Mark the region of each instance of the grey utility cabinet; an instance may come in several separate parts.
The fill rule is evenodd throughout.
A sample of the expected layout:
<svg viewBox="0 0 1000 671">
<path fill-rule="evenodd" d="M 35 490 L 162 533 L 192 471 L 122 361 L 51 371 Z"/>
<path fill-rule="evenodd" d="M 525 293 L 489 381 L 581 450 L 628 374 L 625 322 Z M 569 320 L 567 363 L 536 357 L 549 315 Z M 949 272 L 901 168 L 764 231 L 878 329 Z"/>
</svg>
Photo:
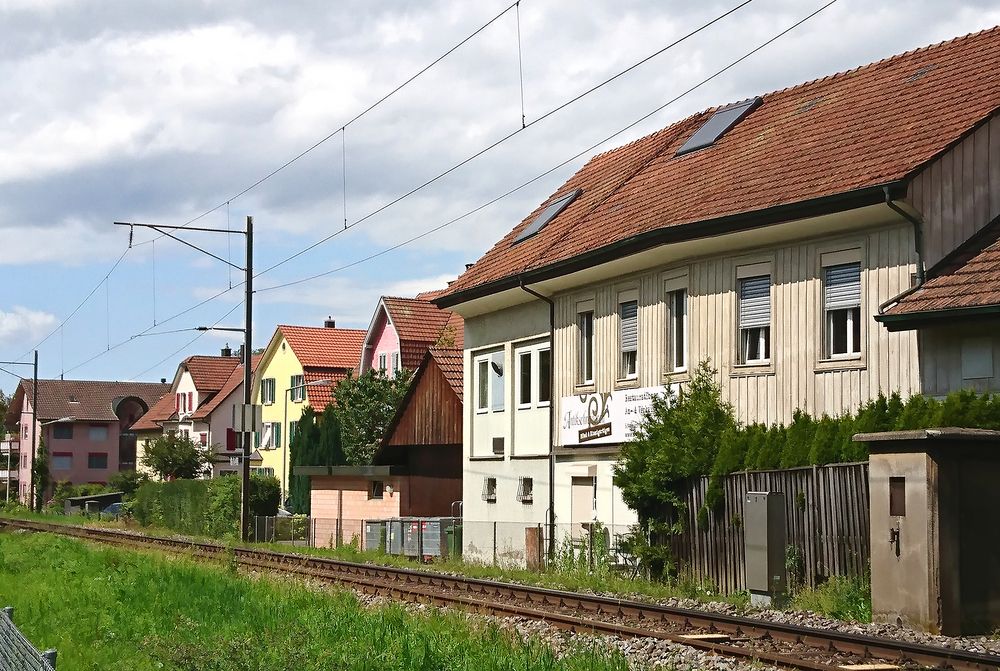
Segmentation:
<svg viewBox="0 0 1000 671">
<path fill-rule="evenodd" d="M 756 605 L 769 605 L 773 598 L 782 596 L 786 590 L 785 547 L 787 543 L 785 501 L 784 494 L 780 492 L 748 492 L 745 497 L 744 512 L 746 586 L 750 593 L 752 603 Z"/>
</svg>

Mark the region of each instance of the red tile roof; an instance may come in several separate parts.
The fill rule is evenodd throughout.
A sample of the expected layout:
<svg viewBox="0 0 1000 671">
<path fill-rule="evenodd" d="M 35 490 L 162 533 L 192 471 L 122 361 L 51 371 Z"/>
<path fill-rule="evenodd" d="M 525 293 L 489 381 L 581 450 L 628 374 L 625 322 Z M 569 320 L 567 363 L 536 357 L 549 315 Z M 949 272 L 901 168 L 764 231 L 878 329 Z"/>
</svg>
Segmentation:
<svg viewBox="0 0 1000 671">
<path fill-rule="evenodd" d="M 461 402 L 463 395 L 463 350 L 460 348 L 431 348 L 430 352 L 431 356 L 436 362 L 450 385 L 455 392 Z"/>
<path fill-rule="evenodd" d="M 443 330 L 453 313 L 442 309 L 430 302 L 430 298 L 421 298 L 421 296 L 435 296 L 441 292 L 427 292 L 415 298 L 406 298 L 386 296 L 382 300 L 399 337 L 401 353 L 401 366 L 409 370 L 415 370 L 420 364 L 428 348 L 438 342 Z"/>
<path fill-rule="evenodd" d="M 188 370 L 199 393 L 210 393 L 217 392 L 223 387 L 235 368 L 240 365 L 239 357 L 230 356 L 226 357 L 220 356 L 212 356 L 197 355 L 186 358 L 181 365 Z"/>
<path fill-rule="evenodd" d="M 917 317 L 926 312 L 1000 306 L 1000 221 L 995 221 L 952 253 L 928 273 L 928 278 L 922 286 L 885 311 L 888 316 L 907 315 Z"/>
<path fill-rule="evenodd" d="M 114 412 L 119 401 L 127 397 L 137 397 L 148 407 L 154 406 L 170 389 L 172 385 L 159 383 L 39 379 L 38 384 L 38 404 L 37 413 L 39 422 L 72 416 L 77 421 L 113 422 L 119 419 Z M 6 419 L 7 426 L 18 423 L 24 396 L 30 398 L 32 391 L 32 380 L 22 380 L 9 407 Z"/>
<path fill-rule="evenodd" d="M 349 329 L 279 325 L 278 328 L 281 332 L 303 367 L 339 368 L 352 370 L 358 365 L 366 331 L 358 329 Z"/>
<path fill-rule="evenodd" d="M 132 431 L 161 431 L 163 422 L 169 421 L 176 418 L 175 412 L 176 402 L 174 396 L 169 390 L 132 426 Z"/>
<path fill-rule="evenodd" d="M 336 383 L 347 377 L 348 371 L 340 369 L 306 368 L 304 372 L 305 384 L 325 379 L 331 380 L 330 384 L 321 384 L 306 387 L 306 394 L 309 405 L 318 412 L 322 412 L 329 404 L 333 403 L 333 394 Z"/>
<path fill-rule="evenodd" d="M 238 364 L 234 369 L 220 390 L 205 403 L 199 406 L 191 418 L 197 420 L 202 420 L 206 418 L 237 389 L 243 384 L 244 368 L 243 364 Z M 255 371 L 262 357 L 258 353 L 251 356 L 252 371 Z"/>
<path fill-rule="evenodd" d="M 763 96 L 763 103 L 710 147 L 676 157 L 675 152 L 715 111 L 708 109 L 634 142 L 595 157 L 454 282 L 437 302 L 446 306 L 503 288 L 519 274 L 537 270 L 536 277 L 562 274 L 569 259 L 601 254 L 626 255 L 663 242 L 652 233 L 699 222 L 725 222 L 730 218 L 778 206 L 805 203 L 870 189 L 874 199 L 880 187 L 907 179 L 1000 108 L 1000 26 Z M 514 246 L 511 242 L 549 203 L 579 187 L 584 192 L 539 233 Z M 748 225 L 762 223 L 759 214 Z M 682 227 L 677 236 L 692 235 Z"/>
</svg>

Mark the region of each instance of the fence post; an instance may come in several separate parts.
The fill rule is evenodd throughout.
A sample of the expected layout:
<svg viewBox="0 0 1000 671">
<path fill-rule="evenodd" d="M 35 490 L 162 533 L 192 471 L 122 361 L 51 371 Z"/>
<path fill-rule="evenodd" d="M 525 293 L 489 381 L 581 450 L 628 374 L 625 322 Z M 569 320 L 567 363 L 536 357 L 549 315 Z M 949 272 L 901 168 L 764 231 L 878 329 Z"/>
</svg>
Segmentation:
<svg viewBox="0 0 1000 671">
<path fill-rule="evenodd" d="M 418 530 L 418 561 L 423 562 L 424 553 L 423 550 L 423 520 L 418 518 L 417 522 Z"/>
<path fill-rule="evenodd" d="M 497 523 L 495 520 L 493 523 L 493 564 L 495 565 L 497 562 Z"/>
</svg>

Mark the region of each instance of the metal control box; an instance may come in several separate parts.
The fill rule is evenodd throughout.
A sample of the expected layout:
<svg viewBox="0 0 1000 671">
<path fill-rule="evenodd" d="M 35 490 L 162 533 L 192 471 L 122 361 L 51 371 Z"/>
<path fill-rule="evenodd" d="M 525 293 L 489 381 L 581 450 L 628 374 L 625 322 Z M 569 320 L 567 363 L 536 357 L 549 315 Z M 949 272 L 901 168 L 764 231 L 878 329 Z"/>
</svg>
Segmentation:
<svg viewBox="0 0 1000 671">
<path fill-rule="evenodd" d="M 785 553 L 787 544 L 785 498 L 782 492 L 748 492 L 745 497 L 744 506 L 745 561 L 746 569 L 746 586 L 751 594 L 751 603 L 768 606 L 772 599 L 785 593 L 787 584 L 785 562 Z"/>
<path fill-rule="evenodd" d="M 370 520 L 365 522 L 364 529 L 364 550 L 372 550 L 385 551 L 386 533 L 386 520 Z"/>
</svg>

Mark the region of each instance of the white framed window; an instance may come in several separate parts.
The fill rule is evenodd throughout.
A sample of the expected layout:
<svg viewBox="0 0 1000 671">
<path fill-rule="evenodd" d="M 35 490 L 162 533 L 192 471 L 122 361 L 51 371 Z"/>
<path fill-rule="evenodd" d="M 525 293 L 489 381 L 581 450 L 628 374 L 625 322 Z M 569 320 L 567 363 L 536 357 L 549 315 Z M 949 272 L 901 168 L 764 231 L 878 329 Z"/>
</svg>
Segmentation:
<svg viewBox="0 0 1000 671">
<path fill-rule="evenodd" d="M 261 403 L 264 405 L 272 405 L 275 401 L 275 378 L 264 378 L 261 383 Z"/>
<path fill-rule="evenodd" d="M 484 413 L 488 411 L 489 407 L 489 361 L 488 357 L 481 357 L 475 360 L 476 380 L 476 411 L 480 413 Z"/>
<path fill-rule="evenodd" d="M 517 391 L 517 409 L 526 409 L 538 407 L 547 407 L 551 401 L 551 391 L 550 368 L 551 363 L 550 346 L 547 342 L 518 348 L 515 352 Z"/>
<path fill-rule="evenodd" d="M 739 363 L 744 364 L 765 364 L 770 362 L 771 354 L 771 299 L 770 295 L 771 281 L 770 274 L 739 278 Z"/>
<path fill-rule="evenodd" d="M 582 384 L 593 384 L 594 380 L 594 314 L 593 309 L 577 313 L 578 335 L 578 351 L 579 357 L 577 383 Z"/>
<path fill-rule="evenodd" d="M 686 288 L 677 288 L 666 292 L 667 320 L 667 372 L 682 372 L 687 370 L 688 364 L 688 292 Z"/>
<path fill-rule="evenodd" d="M 494 412 L 503 412 L 505 407 L 504 396 L 504 351 L 497 351 L 490 354 L 489 371 L 489 375 L 490 383 L 489 387 L 490 401 L 490 409 Z"/>
<path fill-rule="evenodd" d="M 529 477 L 520 477 L 517 495 L 517 500 L 528 505 L 533 502 L 533 478 Z"/>
<path fill-rule="evenodd" d="M 378 369 L 383 373 L 385 373 L 387 369 L 387 357 L 386 353 L 380 353 L 378 357 Z"/>
<path fill-rule="evenodd" d="M 304 385 L 304 375 L 292 375 L 290 378 L 290 397 L 293 402 L 301 402 L 305 400 L 306 393 Z"/>
<path fill-rule="evenodd" d="M 551 347 L 540 348 L 537 352 L 538 392 L 537 397 L 539 407 L 547 407 L 551 402 Z"/>
<path fill-rule="evenodd" d="M 825 322 L 825 345 L 826 355 L 828 359 L 853 358 L 861 353 L 861 271 L 859 262 L 828 266 L 823 269 Z"/>
<path fill-rule="evenodd" d="M 638 323 L 638 300 L 625 300 L 619 303 L 619 323 L 620 361 L 619 378 L 624 380 L 635 379 L 637 375 Z"/>
<path fill-rule="evenodd" d="M 497 496 L 497 482 L 495 477 L 484 477 L 482 496 L 482 500 L 489 503 L 495 503 Z"/>
<path fill-rule="evenodd" d="M 400 368 L 400 352 L 393 352 L 391 358 L 391 370 L 394 375 L 399 372 Z"/>
<path fill-rule="evenodd" d="M 274 477 L 275 475 L 275 469 L 272 467 L 251 467 L 251 473 L 258 475 Z"/>
<path fill-rule="evenodd" d="M 532 356 L 533 352 L 529 349 L 519 351 L 516 355 L 516 359 L 518 367 L 517 373 L 518 385 L 518 408 L 524 409 L 532 407 L 533 393 L 535 386 L 532 361 L 534 357 Z"/>
</svg>

